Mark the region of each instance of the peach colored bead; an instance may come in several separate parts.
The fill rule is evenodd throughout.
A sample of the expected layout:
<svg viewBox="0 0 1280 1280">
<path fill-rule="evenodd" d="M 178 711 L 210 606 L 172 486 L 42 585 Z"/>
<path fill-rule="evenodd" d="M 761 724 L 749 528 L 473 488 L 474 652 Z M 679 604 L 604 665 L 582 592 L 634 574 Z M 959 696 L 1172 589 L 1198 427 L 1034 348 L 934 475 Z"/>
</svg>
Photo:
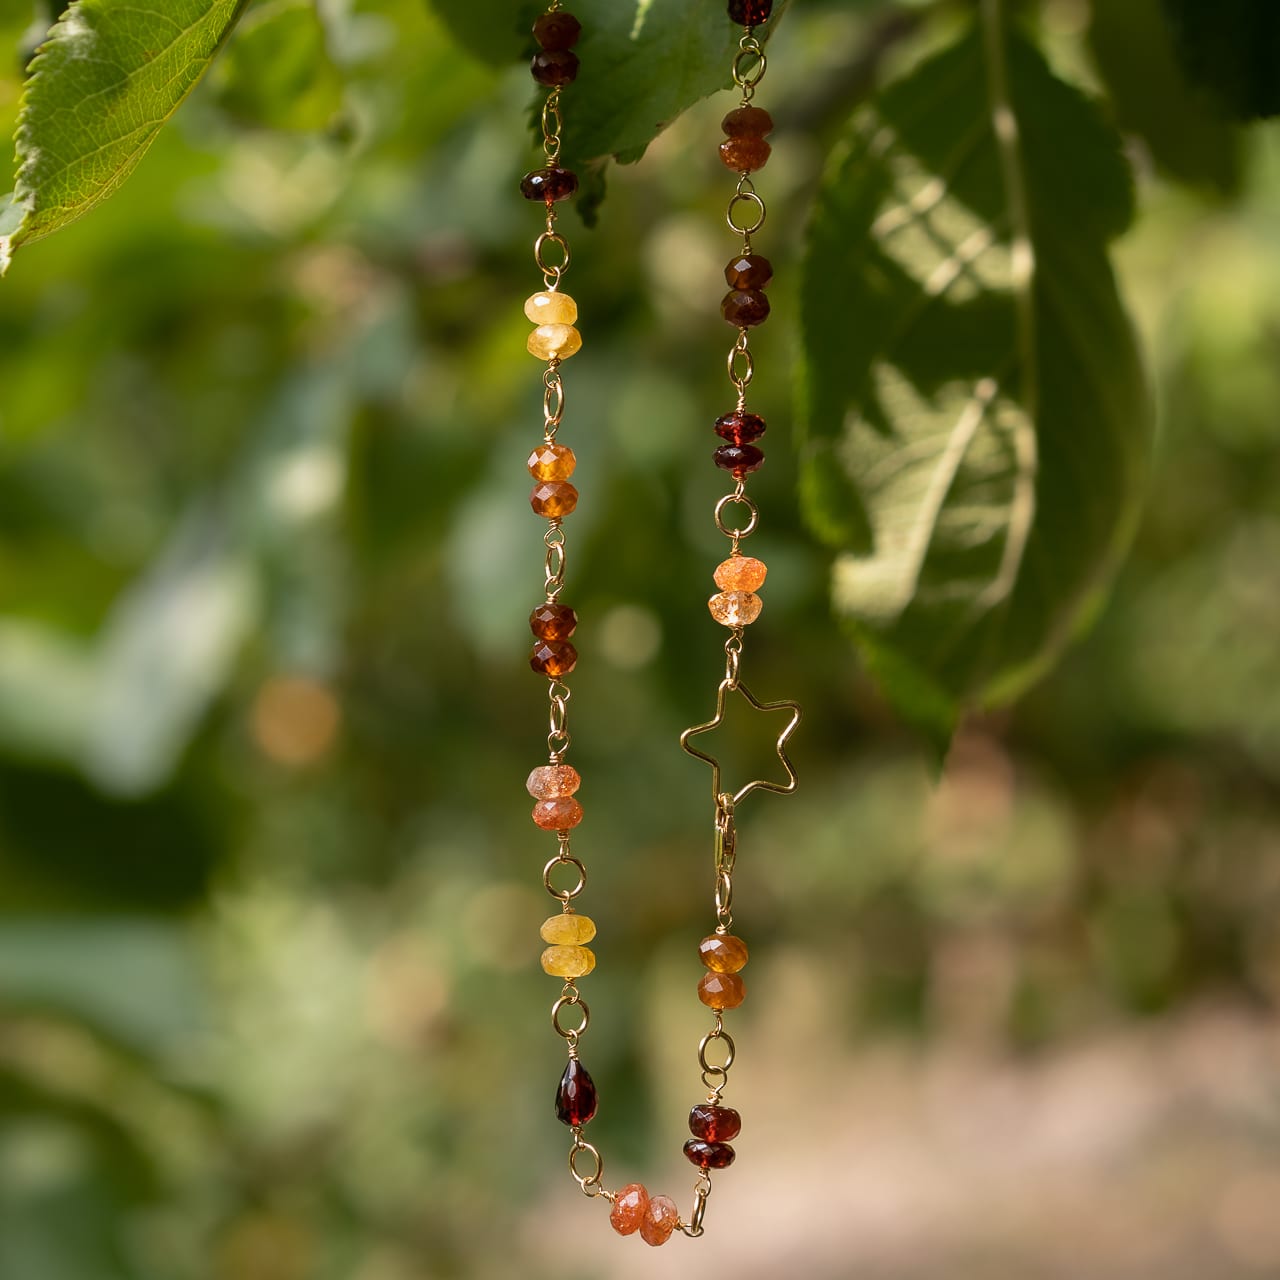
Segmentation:
<svg viewBox="0 0 1280 1280">
<path fill-rule="evenodd" d="M 532 770 L 527 779 L 526 787 L 530 795 L 540 800 L 549 800 L 572 796 L 580 787 L 581 779 L 576 769 L 567 765 L 549 765 L 538 767 Z"/>
<path fill-rule="evenodd" d="M 571 912 L 567 912 L 548 918 L 540 928 L 540 936 L 545 942 L 555 945 L 581 945 L 591 942 L 596 935 L 596 925 L 591 918 Z"/>
<path fill-rule="evenodd" d="M 714 580 L 722 592 L 757 592 L 767 577 L 767 566 L 758 559 L 739 555 L 730 557 L 719 565 L 714 572 Z"/>
<path fill-rule="evenodd" d="M 618 1192 L 610 1214 L 610 1223 L 617 1233 L 624 1236 L 632 1234 L 642 1227 L 649 1207 L 649 1196 L 643 1184 L 633 1183 L 624 1187 Z"/>
<path fill-rule="evenodd" d="M 646 1213 L 640 1227 L 641 1238 L 648 1244 L 655 1247 L 666 1243 L 679 1223 L 679 1210 L 673 1200 L 666 1196 L 654 1196 L 649 1199 Z"/>
<path fill-rule="evenodd" d="M 563 325 L 574 325 L 578 317 L 578 310 L 575 300 L 567 294 L 550 291 L 541 291 L 531 296 L 525 303 L 524 310 L 526 317 L 536 325 L 558 324 Z"/>
<path fill-rule="evenodd" d="M 574 326 L 565 324 L 544 324 L 538 326 L 529 337 L 527 344 L 528 351 L 537 358 L 549 361 L 553 359 L 565 360 L 577 353 L 582 347 L 582 336 Z"/>
<path fill-rule="evenodd" d="M 542 967 L 548 975 L 570 979 L 575 979 L 590 974 L 595 967 L 596 961 L 594 953 L 586 946 L 566 945 L 555 945 L 545 948 L 540 958 Z"/>
<path fill-rule="evenodd" d="M 714 620 L 724 626 L 734 628 L 749 625 L 759 617 L 764 603 L 759 596 L 751 592 L 741 591 L 729 591 L 713 596 L 708 602 L 708 608 Z"/>
<path fill-rule="evenodd" d="M 564 831 L 574 828 L 581 822 L 583 815 L 582 807 L 578 801 L 570 796 L 537 801 L 532 814 L 534 823 L 542 829 L 552 831 Z"/>
</svg>

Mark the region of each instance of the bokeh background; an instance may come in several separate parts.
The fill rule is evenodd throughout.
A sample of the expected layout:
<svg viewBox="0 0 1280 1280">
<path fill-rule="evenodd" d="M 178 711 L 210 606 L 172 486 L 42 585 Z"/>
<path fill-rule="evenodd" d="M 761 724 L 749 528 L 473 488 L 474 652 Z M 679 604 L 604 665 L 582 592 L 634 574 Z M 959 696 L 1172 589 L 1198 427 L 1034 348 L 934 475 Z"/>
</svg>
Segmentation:
<svg viewBox="0 0 1280 1280">
<path fill-rule="evenodd" d="M 565 1171 L 566 1134 L 550 1107 L 564 1052 L 546 1024 L 552 984 L 536 966 L 546 840 L 529 823 L 523 776 L 540 760 L 543 690 L 524 662 L 542 555 L 523 459 L 540 428 L 538 368 L 523 353 L 535 217 L 512 183 L 530 163 L 527 74 L 488 70 L 459 49 L 420 0 L 327 2 L 333 73 L 258 102 L 229 52 L 117 197 L 57 239 L 25 249 L 0 289 L 0 1268 L 2 1280 L 410 1280 L 723 1274 L 879 1280 L 1230 1280 L 1280 1275 L 1280 462 L 1280 138 L 1273 126 L 1231 131 L 1177 77 L 1145 0 L 1052 0 L 1034 14 L 1058 70 L 1104 92 L 1132 134 L 1143 212 L 1118 254 L 1162 408 L 1157 467 L 1133 554 L 1091 633 L 1018 709 L 967 723 L 941 776 L 863 676 L 826 606 L 827 563 L 800 525 L 786 440 L 795 362 L 795 284 L 807 206 L 827 149 L 852 105 L 928 40 L 924 5 L 798 1 L 777 35 L 764 98 L 780 123 L 767 179 L 776 318 L 759 334 L 759 406 L 773 424 L 756 551 L 772 565 L 765 616 L 750 636 L 748 675 L 758 694 L 804 700 L 797 797 L 753 800 L 743 816 L 738 923 L 753 949 L 731 1096 L 746 1116 L 738 1166 L 716 1181 L 707 1240 L 654 1251 L 614 1236 Z M 693 1178 L 679 1151 L 697 1082 L 696 942 L 710 921 L 708 778 L 675 739 L 711 709 L 721 637 L 704 610 L 717 544 L 709 421 L 729 406 L 718 305 L 726 182 L 713 150 L 721 102 L 678 120 L 640 165 L 613 173 L 599 229 L 573 231 L 587 351 L 566 370 L 583 501 L 573 519 L 570 600 L 584 616 L 572 722 L 587 814 L 577 842 L 593 877 L 583 906 L 601 925 L 586 1058 L 605 1099 L 592 1131 L 612 1185 L 638 1178 L 686 1203 Z M 21 82 L 16 52 L 0 64 L 0 112 L 11 125 Z M 4 47 L 18 49 L 31 13 L 4 6 Z"/>
</svg>

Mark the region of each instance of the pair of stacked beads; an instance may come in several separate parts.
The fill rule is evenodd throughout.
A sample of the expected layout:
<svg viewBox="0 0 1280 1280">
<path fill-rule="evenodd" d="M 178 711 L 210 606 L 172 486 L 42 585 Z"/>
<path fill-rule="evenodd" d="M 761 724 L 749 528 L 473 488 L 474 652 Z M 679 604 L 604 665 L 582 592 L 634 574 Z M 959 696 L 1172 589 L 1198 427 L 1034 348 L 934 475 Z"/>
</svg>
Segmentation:
<svg viewBox="0 0 1280 1280">
<path fill-rule="evenodd" d="M 554 680 L 569 674 L 574 670 L 577 660 L 577 651 L 570 639 L 576 631 L 578 621 L 576 611 L 568 606 L 554 602 L 547 602 L 536 607 L 530 614 L 530 628 L 535 638 L 529 664 L 535 672 Z M 535 502 L 538 491 L 535 487 Z"/>
<path fill-rule="evenodd" d="M 699 946 L 699 956 L 707 971 L 698 984 L 698 997 L 703 1004 L 717 1011 L 735 1008 L 741 1005 L 745 997 L 745 984 L 739 973 L 748 961 L 749 953 L 745 941 L 733 935 L 716 933 L 703 939 Z"/>
<path fill-rule="evenodd" d="M 714 579 L 720 591 L 707 602 L 712 618 L 722 625 L 734 629 L 749 625 L 759 618 L 764 603 L 756 592 L 764 583 L 767 573 L 767 565 L 755 558 L 736 554 L 719 564 L 714 573 Z"/>
</svg>

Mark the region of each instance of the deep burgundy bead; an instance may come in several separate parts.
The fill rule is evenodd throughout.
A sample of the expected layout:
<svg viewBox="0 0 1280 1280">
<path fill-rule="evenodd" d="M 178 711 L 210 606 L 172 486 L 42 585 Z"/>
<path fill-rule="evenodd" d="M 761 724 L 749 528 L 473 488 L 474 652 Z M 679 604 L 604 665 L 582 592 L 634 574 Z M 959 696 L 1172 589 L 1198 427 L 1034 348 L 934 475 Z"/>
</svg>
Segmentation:
<svg viewBox="0 0 1280 1280">
<path fill-rule="evenodd" d="M 715 1104 L 703 1104 L 692 1107 L 688 1123 L 694 1137 L 706 1142 L 729 1142 L 736 1138 L 741 1130 L 741 1117 L 737 1110 Z"/>
<path fill-rule="evenodd" d="M 684 1143 L 684 1155 L 696 1166 L 703 1169 L 724 1169 L 733 1163 L 736 1155 L 733 1147 L 727 1143 L 719 1142 L 708 1142 L 692 1139 Z"/>
<path fill-rule="evenodd" d="M 770 313 L 770 304 L 766 294 L 759 290 L 731 290 L 722 301 L 722 315 L 729 324 L 739 328 L 749 328 L 757 326 L 765 321 Z"/>
<path fill-rule="evenodd" d="M 718 418 L 715 425 L 716 434 L 733 445 L 742 445 L 750 443 L 761 437 L 767 429 L 765 420 L 757 415 L 741 410 L 736 410 Z"/>
<path fill-rule="evenodd" d="M 728 0 L 728 11 L 730 19 L 737 24 L 745 26 L 756 26 L 768 20 L 772 9 L 772 0 Z"/>
<path fill-rule="evenodd" d="M 545 49 L 535 54 L 531 62 L 531 73 L 535 81 L 547 87 L 557 87 L 569 84 L 576 79 L 580 64 L 577 55 L 567 49 Z"/>
<path fill-rule="evenodd" d="M 744 254 L 736 257 L 725 267 L 725 278 L 731 289 L 744 291 L 764 289 L 773 279 L 773 270 L 771 262 L 760 254 Z"/>
<path fill-rule="evenodd" d="M 596 1114 L 598 1107 L 598 1094 L 590 1074 L 577 1058 L 571 1058 L 567 1064 L 556 1093 L 556 1113 L 559 1120 L 566 1125 L 573 1127 L 587 1124 Z"/>
<path fill-rule="evenodd" d="M 533 171 L 525 175 L 521 182 L 520 189 L 525 198 L 534 201 L 543 201 L 549 204 L 565 200 L 575 194 L 578 188 L 578 180 L 574 172 L 562 168 L 552 167 Z"/>
<path fill-rule="evenodd" d="M 740 479 L 747 474 L 755 472 L 762 466 L 764 459 L 764 452 L 751 444 L 741 445 L 722 445 L 714 451 L 713 459 L 717 467 L 733 474 L 735 478 Z"/>
<path fill-rule="evenodd" d="M 568 50 L 578 43 L 581 32 L 581 25 L 578 19 L 572 15 L 564 12 L 545 13 L 537 19 L 533 28 L 534 38 L 543 50 L 554 51 Z"/>
</svg>

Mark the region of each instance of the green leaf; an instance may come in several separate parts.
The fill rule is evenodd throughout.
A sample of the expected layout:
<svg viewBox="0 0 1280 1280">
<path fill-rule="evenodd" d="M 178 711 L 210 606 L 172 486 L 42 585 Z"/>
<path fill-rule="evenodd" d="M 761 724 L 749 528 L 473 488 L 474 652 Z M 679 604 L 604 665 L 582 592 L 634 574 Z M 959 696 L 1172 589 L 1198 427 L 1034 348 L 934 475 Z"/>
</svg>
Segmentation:
<svg viewBox="0 0 1280 1280">
<path fill-rule="evenodd" d="M 1244 120 L 1280 115 L 1280 9 L 1273 0 L 1217 0 L 1210 5 L 1201 0 L 1162 0 L 1174 32 L 1177 51 L 1190 78 L 1212 92 L 1235 119 Z"/>
<path fill-rule="evenodd" d="M 806 355 L 801 492 L 813 530 L 839 550 L 834 577 L 834 604 L 898 708 L 943 744 L 966 706 L 1006 702 L 1042 673 L 1081 624 L 1122 556 L 1134 523 L 1150 447 L 1152 410 L 1131 326 L 1118 297 L 1105 247 L 1132 219 L 1133 191 L 1118 139 L 1080 93 L 1055 78 L 1033 46 L 1002 22 L 991 5 L 985 21 L 856 114 L 823 183 L 807 248 L 802 303 Z"/>
<path fill-rule="evenodd" d="M 115 192 L 136 166 L 162 127 L 201 77 L 249 0 L 169 0 L 163 5 L 140 5 L 131 0 L 76 0 L 56 24 L 31 65 L 17 133 L 18 174 L 13 206 L 22 210 L 21 220 L 12 227 L 12 209 L 0 222 L 0 272 L 5 271 L 15 248 L 60 230 Z"/>
</svg>

